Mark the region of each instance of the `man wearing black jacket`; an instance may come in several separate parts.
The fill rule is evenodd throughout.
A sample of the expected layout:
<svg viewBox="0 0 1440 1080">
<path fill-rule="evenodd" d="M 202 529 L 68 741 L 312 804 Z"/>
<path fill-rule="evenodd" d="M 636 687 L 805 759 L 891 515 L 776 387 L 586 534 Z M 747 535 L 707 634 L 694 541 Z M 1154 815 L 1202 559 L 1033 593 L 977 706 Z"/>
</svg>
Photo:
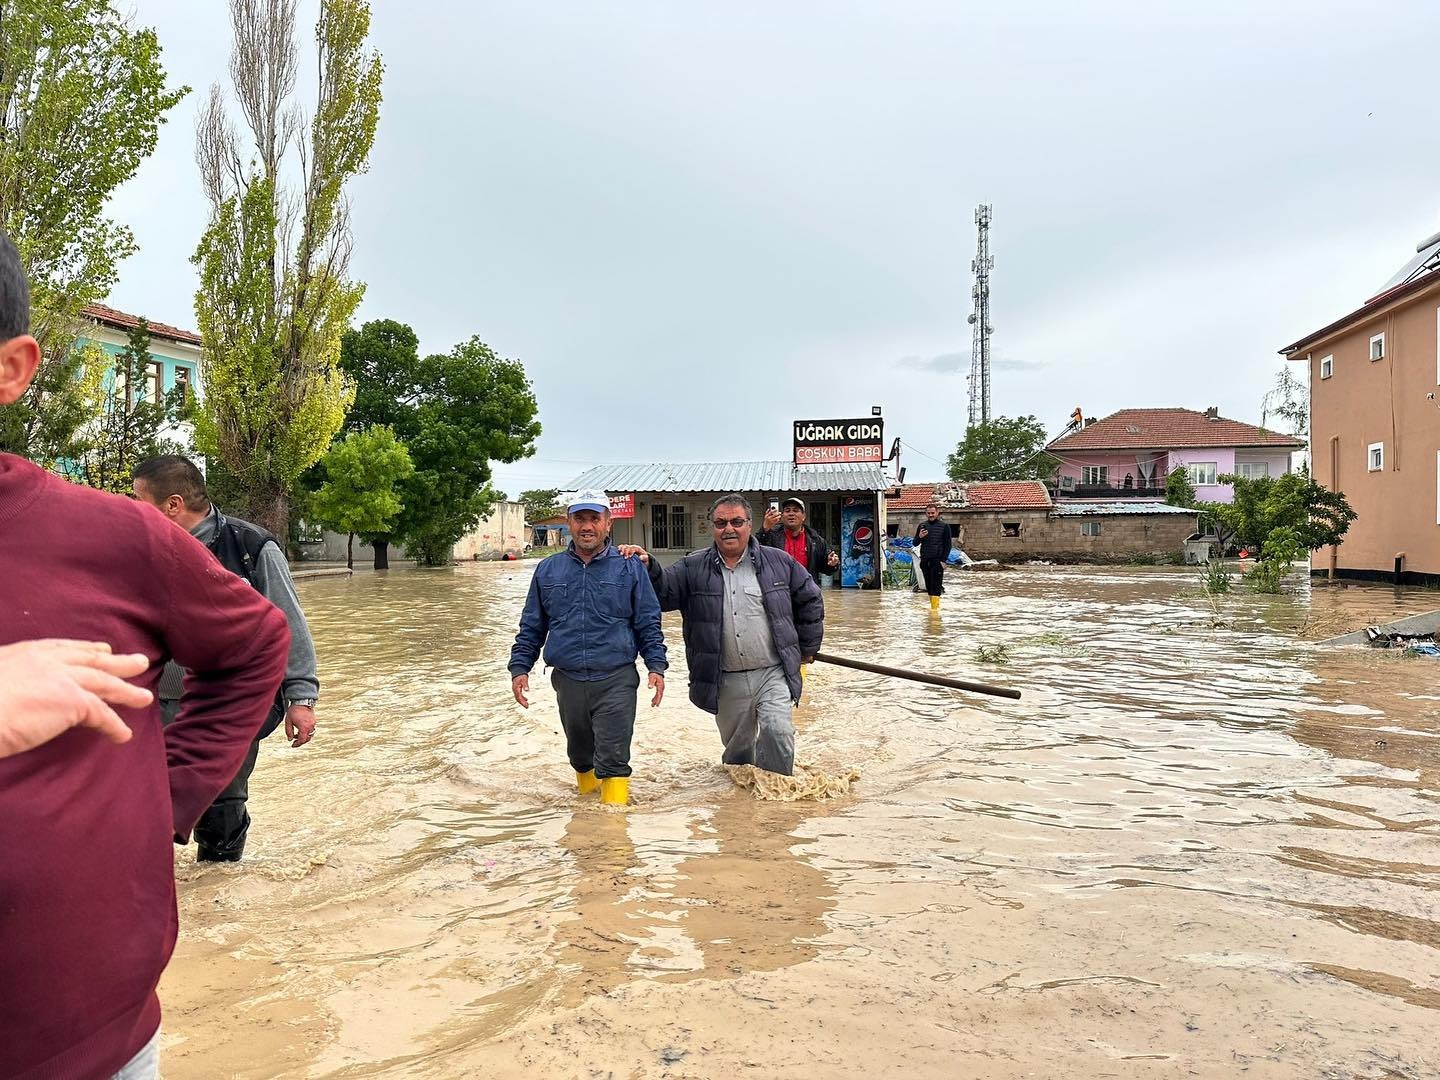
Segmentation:
<svg viewBox="0 0 1440 1080">
<path fill-rule="evenodd" d="M 832 573 L 839 565 L 839 557 L 816 531 L 807 525 L 806 509 L 803 501 L 795 496 L 784 500 L 779 511 L 767 510 L 764 520 L 764 530 L 755 538 L 763 545 L 784 550 L 804 566 L 818 586 L 821 573 Z"/>
<path fill-rule="evenodd" d="M 912 558 L 918 558 L 932 610 L 938 610 L 940 597 L 943 593 L 943 568 L 953 547 L 953 532 L 949 524 L 940 520 L 938 503 L 932 502 L 926 506 L 926 520 L 918 527 L 912 548 Z"/>
</svg>

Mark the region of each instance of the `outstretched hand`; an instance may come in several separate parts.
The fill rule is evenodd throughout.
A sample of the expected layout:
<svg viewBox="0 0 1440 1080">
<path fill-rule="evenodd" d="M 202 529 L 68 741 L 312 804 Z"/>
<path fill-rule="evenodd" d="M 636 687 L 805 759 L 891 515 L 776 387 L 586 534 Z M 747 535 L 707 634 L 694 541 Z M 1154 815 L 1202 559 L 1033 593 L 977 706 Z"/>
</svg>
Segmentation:
<svg viewBox="0 0 1440 1080">
<path fill-rule="evenodd" d="M 781 514 L 777 509 L 771 508 L 767 508 L 763 518 L 763 529 L 768 532 L 773 529 L 781 520 Z"/>
<path fill-rule="evenodd" d="M 124 743 L 133 734 L 111 706 L 141 708 L 153 702 L 152 692 L 124 681 L 145 671 L 150 661 L 144 654 L 113 655 L 106 643 L 48 639 L 0 646 L 0 758 L 30 750 L 78 725 L 93 728 L 114 743 Z"/>
</svg>

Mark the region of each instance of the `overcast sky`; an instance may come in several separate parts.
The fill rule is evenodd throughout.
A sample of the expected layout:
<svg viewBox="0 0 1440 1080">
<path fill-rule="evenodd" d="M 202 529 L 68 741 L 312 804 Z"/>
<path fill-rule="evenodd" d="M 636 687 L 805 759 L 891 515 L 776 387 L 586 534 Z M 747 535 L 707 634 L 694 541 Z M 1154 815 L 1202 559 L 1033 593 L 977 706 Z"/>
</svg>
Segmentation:
<svg viewBox="0 0 1440 1080">
<path fill-rule="evenodd" d="M 370 173 L 354 185 L 355 275 L 369 286 L 359 319 L 393 318 L 413 325 L 428 353 L 476 335 L 531 373 L 545 431 L 534 458 L 495 470 L 504 490 L 563 485 L 592 463 L 788 458 L 791 420 L 865 415 L 880 404 L 912 480 L 936 479 L 965 427 L 974 206 L 993 203 L 994 414 L 1035 414 L 1056 434 L 1076 404 L 1095 417 L 1126 407 L 1208 407 L 1256 423 L 1282 346 L 1359 305 L 1440 226 L 1440 156 L 1434 82 L 1440 3 L 1225 0 L 1198 5 L 1102 2 L 729 2 L 493 3 L 476 0 L 374 0 L 373 43 L 386 61 L 385 99 Z M 114 215 L 134 228 L 142 251 L 124 264 L 112 305 L 160 321 L 194 326 L 192 252 L 206 219 L 193 158 L 193 118 L 210 82 L 224 77 L 230 44 L 226 5 L 217 0 L 135 0 L 136 21 L 157 28 L 172 81 L 195 88 L 164 129 L 158 151 L 113 201 Z M 308 35 L 316 2 L 301 0 Z"/>
</svg>

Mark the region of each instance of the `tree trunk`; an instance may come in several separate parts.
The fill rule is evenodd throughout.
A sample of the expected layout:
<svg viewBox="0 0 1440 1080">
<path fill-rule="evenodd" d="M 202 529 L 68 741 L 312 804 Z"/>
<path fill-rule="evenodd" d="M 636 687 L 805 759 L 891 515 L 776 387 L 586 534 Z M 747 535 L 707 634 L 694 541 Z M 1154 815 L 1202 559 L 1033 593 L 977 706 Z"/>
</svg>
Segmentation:
<svg viewBox="0 0 1440 1080">
<path fill-rule="evenodd" d="M 347 539 L 347 568 L 353 571 L 354 566 L 353 553 L 354 532 L 348 534 Z"/>
<path fill-rule="evenodd" d="M 374 570 L 389 570 L 388 553 L 388 548 L 389 544 L 388 540 L 381 539 L 377 539 L 373 542 L 374 558 Z"/>
<path fill-rule="evenodd" d="M 246 516 L 249 521 L 266 529 L 279 540 L 284 551 L 288 537 L 289 501 L 288 492 L 283 491 L 255 491 L 250 493 Z"/>
</svg>

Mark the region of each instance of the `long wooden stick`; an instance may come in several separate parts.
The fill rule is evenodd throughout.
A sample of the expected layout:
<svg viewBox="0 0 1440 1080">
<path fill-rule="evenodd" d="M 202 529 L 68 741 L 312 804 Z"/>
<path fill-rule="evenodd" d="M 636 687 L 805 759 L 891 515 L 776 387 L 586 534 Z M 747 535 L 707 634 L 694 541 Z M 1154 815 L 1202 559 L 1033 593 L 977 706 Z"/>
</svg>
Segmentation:
<svg viewBox="0 0 1440 1080">
<path fill-rule="evenodd" d="M 1015 689 L 967 681 L 880 665 L 824 653 L 816 653 L 814 659 L 820 662 L 922 683 L 1012 699 L 1021 699 L 1021 692 Z"/>
</svg>

